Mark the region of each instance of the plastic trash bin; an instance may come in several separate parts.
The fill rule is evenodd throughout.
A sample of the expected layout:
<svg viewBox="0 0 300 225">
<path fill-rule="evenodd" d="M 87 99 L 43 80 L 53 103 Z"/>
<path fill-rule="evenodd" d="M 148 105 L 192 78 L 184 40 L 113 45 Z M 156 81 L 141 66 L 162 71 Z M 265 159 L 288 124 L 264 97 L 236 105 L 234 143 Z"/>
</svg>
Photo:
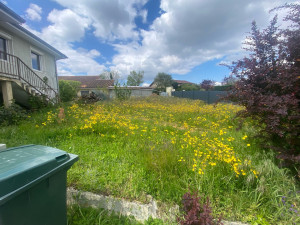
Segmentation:
<svg viewBox="0 0 300 225">
<path fill-rule="evenodd" d="M 67 170 L 78 160 L 78 156 L 50 147 L 38 145 L 28 145 L 14 148 L 10 148 L 0 152 L 0 225 L 64 225 L 67 223 L 66 207 L 66 190 Z"/>
</svg>

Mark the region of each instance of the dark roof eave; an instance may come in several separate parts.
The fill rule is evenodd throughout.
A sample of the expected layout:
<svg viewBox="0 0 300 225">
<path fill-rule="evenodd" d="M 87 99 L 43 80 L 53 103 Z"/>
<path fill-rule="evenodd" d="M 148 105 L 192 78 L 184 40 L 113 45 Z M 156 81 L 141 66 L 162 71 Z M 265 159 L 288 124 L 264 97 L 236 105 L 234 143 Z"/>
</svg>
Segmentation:
<svg viewBox="0 0 300 225">
<path fill-rule="evenodd" d="M 5 5 L 2 3 L 0 3 L 0 10 L 2 10 L 11 17 L 19 23 L 25 23 L 26 21 L 21 17 Z"/>
</svg>

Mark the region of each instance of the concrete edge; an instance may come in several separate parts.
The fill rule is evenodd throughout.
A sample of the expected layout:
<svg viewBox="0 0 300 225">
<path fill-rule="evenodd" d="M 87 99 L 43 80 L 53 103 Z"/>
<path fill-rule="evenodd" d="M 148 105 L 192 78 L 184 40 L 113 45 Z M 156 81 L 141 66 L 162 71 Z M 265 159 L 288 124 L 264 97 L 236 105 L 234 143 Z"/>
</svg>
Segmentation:
<svg viewBox="0 0 300 225">
<path fill-rule="evenodd" d="M 6 144 L 0 144 L 0 151 L 3 150 L 7 149 L 6 148 Z"/>
<path fill-rule="evenodd" d="M 172 207 L 168 207 L 168 210 L 164 210 L 165 206 L 162 207 L 158 206 L 157 202 L 151 198 L 150 202 L 148 204 L 144 204 L 136 201 L 128 201 L 120 198 L 116 198 L 109 196 L 100 195 L 89 192 L 78 191 L 73 188 L 67 188 L 67 205 L 77 204 L 84 207 L 101 208 L 109 211 L 113 211 L 122 215 L 127 216 L 132 216 L 138 221 L 142 222 L 146 221 L 150 217 L 160 219 L 166 222 L 175 222 L 176 218 L 179 213 L 179 207 L 180 206 L 176 205 Z M 249 225 L 247 224 L 238 222 L 222 221 L 223 225 Z"/>
<path fill-rule="evenodd" d="M 133 216 L 137 220 L 141 222 L 145 221 L 150 217 L 154 218 L 158 218 L 158 209 L 156 201 L 152 200 L 148 204 L 144 204 L 137 202 L 133 202 L 127 201 L 123 199 L 118 198 L 114 198 L 110 196 L 99 195 L 88 192 L 84 192 L 78 191 L 72 188 L 67 188 L 67 204 L 70 205 L 74 204 L 78 204 L 82 206 L 87 206 L 95 208 L 101 208 L 119 213 L 125 216 Z"/>
</svg>

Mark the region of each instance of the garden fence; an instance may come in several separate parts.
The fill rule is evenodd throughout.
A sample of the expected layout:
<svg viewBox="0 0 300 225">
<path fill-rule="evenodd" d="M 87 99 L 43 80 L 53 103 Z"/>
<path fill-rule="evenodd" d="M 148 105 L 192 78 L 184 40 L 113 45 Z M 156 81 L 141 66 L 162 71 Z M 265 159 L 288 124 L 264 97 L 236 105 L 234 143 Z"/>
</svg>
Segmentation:
<svg viewBox="0 0 300 225">
<path fill-rule="evenodd" d="M 173 93 L 172 91 L 172 96 L 182 98 L 187 98 L 197 100 L 195 99 L 201 100 L 209 104 L 217 102 L 220 98 L 226 96 L 228 92 L 224 91 L 174 91 Z"/>
</svg>

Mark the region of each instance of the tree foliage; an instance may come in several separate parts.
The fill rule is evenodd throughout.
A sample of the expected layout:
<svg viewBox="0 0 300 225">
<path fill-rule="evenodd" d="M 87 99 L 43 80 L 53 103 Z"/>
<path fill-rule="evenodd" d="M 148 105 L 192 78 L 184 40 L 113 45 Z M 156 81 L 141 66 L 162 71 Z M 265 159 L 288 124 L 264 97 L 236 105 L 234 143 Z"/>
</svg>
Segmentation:
<svg viewBox="0 0 300 225">
<path fill-rule="evenodd" d="M 165 91 L 166 89 L 166 87 L 168 87 L 172 86 L 173 83 L 172 76 L 168 74 L 164 73 L 158 73 L 154 80 L 154 82 L 156 85 L 156 90 L 161 91 Z"/>
<path fill-rule="evenodd" d="M 110 70 L 112 71 L 106 71 L 102 72 L 99 76 L 101 79 L 108 80 L 114 80 L 116 84 L 120 78 L 119 72 L 115 70 Z"/>
<path fill-rule="evenodd" d="M 117 82 L 114 87 L 115 95 L 116 99 L 117 99 L 121 101 L 128 100 L 130 98 L 131 94 L 131 90 L 126 86 L 125 85 L 121 86 L 122 85 L 118 82 Z"/>
<path fill-rule="evenodd" d="M 234 85 L 238 80 L 237 78 L 231 75 L 227 77 L 225 75 L 225 77 L 222 82 L 222 84 L 226 86 L 230 85 Z"/>
<path fill-rule="evenodd" d="M 259 30 L 255 22 L 252 23 L 252 30 L 246 42 L 246 49 L 250 52 L 249 56 L 232 63 L 230 67 L 233 73 L 238 79 L 233 90 L 228 98 L 246 107 L 242 115 L 251 117 L 257 121 L 261 128 L 261 135 L 276 144 L 277 148 L 281 152 L 280 157 L 300 162 L 300 103 L 299 91 L 300 81 L 300 66 L 300 4 L 287 4 L 273 10 L 278 10 L 284 8 L 289 11 L 284 20 L 291 24 L 288 28 L 280 30 L 277 26 L 277 15 L 272 19 L 269 26 L 263 30 Z"/>
<path fill-rule="evenodd" d="M 81 84 L 80 82 L 76 81 L 63 80 L 59 80 L 59 87 L 60 97 L 61 101 L 66 102 L 70 101 L 77 97 L 77 93 Z"/>
<path fill-rule="evenodd" d="M 127 81 L 127 85 L 130 86 L 139 86 L 142 82 L 143 84 L 144 71 L 138 71 L 140 72 L 132 71 L 131 70 L 130 75 L 128 75 Z"/>
<path fill-rule="evenodd" d="M 172 83 L 173 90 L 174 88 L 177 92 L 179 90 L 179 86 L 178 82 L 174 81 Z"/>
<path fill-rule="evenodd" d="M 200 84 L 200 86 L 201 88 L 207 90 L 205 91 L 212 89 L 214 86 L 214 81 L 210 80 L 203 80 Z"/>
<path fill-rule="evenodd" d="M 182 91 L 183 90 L 187 91 L 200 90 L 200 87 L 198 85 L 194 84 L 182 84 L 179 88 L 178 86 L 178 91 Z"/>
</svg>

